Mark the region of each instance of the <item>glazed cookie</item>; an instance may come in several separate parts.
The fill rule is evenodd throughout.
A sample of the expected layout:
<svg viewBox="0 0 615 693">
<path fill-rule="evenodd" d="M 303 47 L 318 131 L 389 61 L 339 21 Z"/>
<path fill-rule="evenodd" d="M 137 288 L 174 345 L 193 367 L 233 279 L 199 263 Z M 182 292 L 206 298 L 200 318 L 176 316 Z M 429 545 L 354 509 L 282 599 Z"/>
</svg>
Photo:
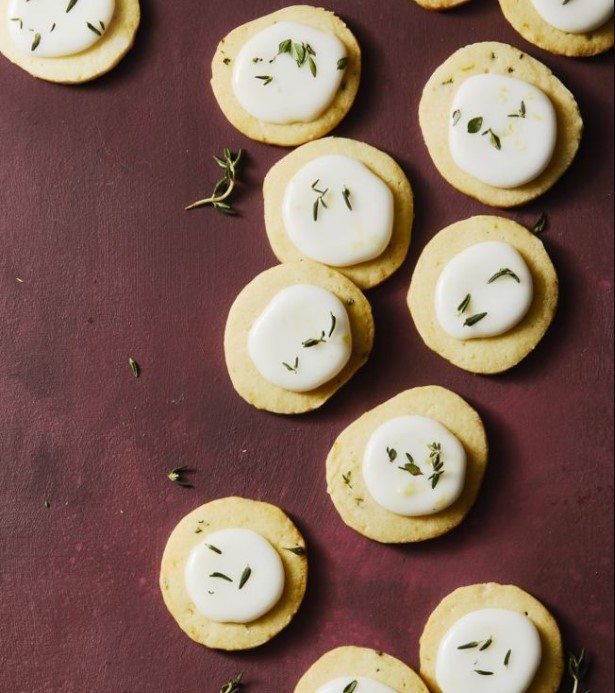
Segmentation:
<svg viewBox="0 0 615 693">
<path fill-rule="evenodd" d="M 415 2 L 425 9 L 439 11 L 451 9 L 467 3 L 470 0 L 415 0 Z"/>
<path fill-rule="evenodd" d="M 342 432 L 333 445 L 326 462 L 328 493 L 345 523 L 366 537 L 384 543 L 416 542 L 440 536 L 460 524 L 475 502 L 487 466 L 488 448 L 485 432 L 479 415 L 458 395 L 441 387 L 430 386 L 408 390 L 363 415 Z"/>
<path fill-rule="evenodd" d="M 503 13 L 515 30 L 529 42 L 555 54 L 580 57 L 591 56 L 607 51 L 613 47 L 614 40 L 613 3 L 608 0 L 583 0 L 580 8 L 583 14 L 579 17 L 573 3 L 550 3 L 546 0 L 499 0 Z M 588 4 L 592 14 L 588 19 Z M 566 17 L 569 12 L 571 17 Z"/>
<path fill-rule="evenodd" d="M 254 648 L 268 641 L 289 624 L 301 604 L 307 584 L 307 561 L 304 540 L 290 519 L 277 507 L 261 502 L 233 497 L 213 501 L 198 508 L 182 519 L 169 538 L 162 559 L 160 585 L 166 606 L 183 631 L 193 640 L 210 648 L 228 650 L 240 650 Z"/>
<path fill-rule="evenodd" d="M 263 272 L 242 290 L 230 310 L 225 331 L 224 344 L 227 367 L 234 387 L 243 399 L 257 408 L 280 414 L 299 414 L 318 408 L 334 394 L 368 359 L 373 344 L 374 326 L 370 305 L 359 289 L 349 280 L 337 272 L 316 263 L 304 261 L 280 265 Z"/>
<path fill-rule="evenodd" d="M 221 41 L 212 62 L 212 88 L 219 105 L 227 119 L 240 131 L 250 138 L 262 142 L 284 146 L 294 146 L 319 138 L 331 131 L 344 117 L 352 106 L 359 86 L 361 67 L 361 53 L 358 43 L 343 21 L 330 11 L 306 5 L 299 5 L 285 8 L 239 27 Z"/>
<path fill-rule="evenodd" d="M 372 146 L 353 140 L 333 137 L 306 144 L 286 156 L 271 169 L 263 182 L 266 230 L 274 252 L 281 262 L 291 262 L 303 259 L 310 259 L 333 267 L 363 289 L 372 287 L 389 277 L 404 261 L 409 247 L 413 217 L 413 193 L 405 174 L 392 158 Z"/>
<path fill-rule="evenodd" d="M 561 637 L 556 621 L 546 608 L 532 596 L 515 586 L 488 583 L 459 588 L 444 599 L 431 614 L 420 640 L 420 673 L 433 693 L 485 693 L 496 690 L 500 693 L 554 693 L 558 690 L 563 674 L 563 655 Z"/>
<path fill-rule="evenodd" d="M 458 367 L 474 373 L 489 374 L 502 372 L 514 366 L 529 354 L 541 340 L 553 319 L 558 301 L 558 279 L 551 261 L 538 237 L 513 221 L 496 216 L 477 216 L 454 224 L 439 232 L 426 246 L 417 263 L 408 294 L 408 305 L 417 329 L 426 345 Z"/>
<path fill-rule="evenodd" d="M 34 76 L 48 81 L 69 84 L 87 82 L 104 74 L 113 68 L 132 47 L 140 19 L 139 0 L 47 0 L 43 4 L 26 0 L 0 0 L 0 50 L 9 60 Z"/>
<path fill-rule="evenodd" d="M 582 120 L 574 97 L 547 67 L 512 46 L 494 42 L 471 44 L 459 50 L 435 70 L 424 89 L 419 107 L 420 126 L 429 152 L 440 174 L 457 189 L 487 204 L 498 207 L 510 207 L 522 204 L 537 197 L 553 186 L 570 165 L 576 155 L 582 134 Z"/>
<path fill-rule="evenodd" d="M 295 688 L 293 693 L 340 693 L 351 690 L 357 693 L 429 693 L 425 685 L 414 671 L 401 661 L 389 655 L 368 648 L 352 647 L 341 647 L 330 651 L 317 660 L 302 677 Z"/>
</svg>

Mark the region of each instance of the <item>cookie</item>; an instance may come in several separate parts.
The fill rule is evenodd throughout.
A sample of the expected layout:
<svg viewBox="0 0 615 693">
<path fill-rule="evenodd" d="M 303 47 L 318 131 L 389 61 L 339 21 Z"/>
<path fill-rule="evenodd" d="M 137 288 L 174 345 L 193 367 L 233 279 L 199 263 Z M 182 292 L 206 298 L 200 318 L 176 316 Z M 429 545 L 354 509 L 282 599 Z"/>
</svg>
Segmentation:
<svg viewBox="0 0 615 693">
<path fill-rule="evenodd" d="M 321 406 L 367 361 L 373 344 L 374 326 L 370 305 L 359 289 L 349 280 L 339 273 L 316 263 L 303 261 L 279 265 L 260 274 L 242 290 L 230 309 L 224 336 L 224 347 L 227 366 L 234 388 L 243 399 L 257 408 L 280 414 L 297 414 L 310 411 Z M 286 288 L 305 284 L 323 288 L 338 298 L 345 307 L 348 318 L 352 340 L 352 347 L 349 360 L 339 374 L 314 390 L 306 392 L 294 392 L 272 384 L 257 369 L 248 351 L 248 341 L 253 325 L 274 297 Z M 289 355 L 288 366 L 292 367 L 295 353 Z"/>
<path fill-rule="evenodd" d="M 572 94 L 552 73 L 547 67 L 520 50 L 506 44 L 494 42 L 485 42 L 469 45 L 457 51 L 435 70 L 424 88 L 419 107 L 419 120 L 423 136 L 429 152 L 438 171 L 454 188 L 489 205 L 502 208 L 516 206 L 527 202 L 541 195 L 554 185 L 571 164 L 579 147 L 583 126 L 578 106 Z M 528 83 L 542 90 L 549 98 L 555 111 L 557 126 L 557 136 L 553 155 L 547 167 L 536 178 L 517 187 L 509 188 L 498 188 L 483 182 L 465 172 L 455 162 L 449 149 L 448 136 L 453 100 L 460 85 L 471 77 L 484 74 L 491 74 L 513 77 Z"/>
<path fill-rule="evenodd" d="M 392 235 L 386 248 L 378 257 L 354 265 L 334 268 L 347 277 L 362 289 L 373 287 L 392 275 L 404 261 L 409 247 L 414 213 L 412 189 L 403 171 L 392 158 L 372 146 L 350 139 L 332 137 L 306 144 L 286 156 L 275 165 L 266 176 L 263 187 L 266 231 L 274 253 L 281 262 L 291 262 L 307 259 L 292 241 L 285 227 L 283 212 L 284 197 L 287 183 L 302 168 L 311 161 L 327 155 L 342 155 L 360 162 L 385 183 L 393 194 L 394 215 Z"/>
<path fill-rule="evenodd" d="M 426 9 L 430 10 L 439 11 L 451 9 L 467 3 L 470 0 L 415 0 L 420 6 Z"/>
<path fill-rule="evenodd" d="M 420 673 L 433 693 L 443 693 L 436 680 L 436 661 L 441 641 L 450 628 L 463 617 L 472 612 L 482 609 L 505 609 L 527 616 L 538 632 L 542 647 L 542 657 L 537 673 L 526 693 L 554 693 L 558 690 L 564 670 L 561 636 L 556 621 L 546 608 L 536 599 L 516 586 L 488 583 L 461 587 L 443 599 L 430 616 L 420 639 Z"/>
<path fill-rule="evenodd" d="M 100 39 L 91 47 L 79 53 L 62 57 L 46 58 L 24 52 L 16 46 L 11 37 L 5 18 L 7 14 L 10 0 L 0 0 L 0 14 L 3 19 L 0 23 L 0 50 L 9 60 L 37 78 L 64 84 L 77 84 L 89 81 L 101 76 L 116 66 L 132 47 L 140 19 L 140 8 L 138 0 L 116 0 L 113 18 Z M 96 31 L 103 32 L 102 27 Z"/>
<path fill-rule="evenodd" d="M 359 87 L 361 68 L 361 51 L 356 39 L 341 19 L 331 12 L 323 9 L 305 5 L 298 5 L 285 8 L 241 26 L 234 30 L 221 41 L 213 58 L 211 84 L 216 99 L 224 114 L 234 127 L 251 139 L 261 142 L 283 146 L 295 146 L 322 137 L 336 127 L 352 106 Z M 330 104 L 315 118 L 307 122 L 273 123 L 262 120 L 248 112 L 240 103 L 233 88 L 233 70 L 234 64 L 243 46 L 261 32 L 280 22 L 291 22 L 303 25 L 336 37 L 344 47 L 346 56 L 340 66 L 341 83 Z M 257 57 L 253 60 L 262 60 L 262 68 L 256 78 L 260 79 L 264 90 L 272 86 L 268 73 L 268 61 L 275 59 L 276 44 L 273 48 L 273 58 L 263 59 Z M 299 54 L 298 63 L 309 62 L 310 56 Z M 319 59 L 317 54 L 314 58 L 314 67 L 310 66 L 315 75 Z M 289 41 L 288 52 L 292 52 Z"/>
<path fill-rule="evenodd" d="M 590 32 L 577 34 L 563 31 L 551 25 L 539 14 L 531 0 L 499 0 L 504 15 L 516 31 L 529 42 L 554 54 L 577 57 L 583 57 L 592 56 L 610 50 L 614 44 L 614 22 L 613 17 L 602 26 Z"/>
<path fill-rule="evenodd" d="M 366 648 L 348 646 L 335 649 L 328 652 L 315 662 L 301 678 L 294 689 L 294 693 L 314 693 L 323 685 L 342 676 L 355 677 L 368 677 L 393 689 L 399 693 L 429 693 L 425 685 L 414 671 L 401 661 L 385 653 Z"/>
<path fill-rule="evenodd" d="M 241 650 L 254 648 L 267 642 L 289 624 L 301 604 L 307 585 L 307 561 L 304 541 L 298 530 L 281 509 L 267 503 L 235 497 L 229 497 L 210 502 L 198 508 L 182 519 L 172 532 L 163 554 L 160 577 L 160 585 L 165 604 L 180 627 L 190 638 L 206 647 L 225 650 Z M 204 542 L 209 534 L 229 528 L 242 528 L 256 532 L 266 539 L 281 559 L 285 577 L 284 591 L 276 605 L 268 612 L 256 620 L 248 623 L 220 623 L 206 618 L 197 608 L 188 593 L 185 576 L 186 564 L 193 549 Z"/>
<path fill-rule="evenodd" d="M 541 240 L 537 236 L 515 222 L 504 218 L 492 216 L 477 216 L 456 223 L 439 232 L 426 246 L 418 261 L 412 278 L 408 295 L 408 305 L 416 327 L 426 345 L 455 365 L 473 373 L 490 374 L 502 372 L 514 366 L 527 356 L 539 343 L 552 321 L 556 311 L 558 300 L 558 278 Z M 437 282 L 444 266 L 463 250 L 483 241 L 500 241 L 511 245 L 522 257 L 530 271 L 533 283 L 533 298 L 525 317 L 511 330 L 498 336 L 468 340 L 456 339 L 444 331 L 437 318 L 434 306 Z"/>
<path fill-rule="evenodd" d="M 327 490 L 336 508 L 345 523 L 366 537 L 384 543 L 398 543 L 417 542 L 437 537 L 448 532 L 461 523 L 475 502 L 487 466 L 488 446 L 483 425 L 477 412 L 455 393 L 437 386 L 409 389 L 368 412 L 354 422 L 338 436 L 326 460 Z M 400 416 L 423 416 L 435 419 L 457 437 L 465 450 L 467 462 L 465 483 L 461 495 L 453 505 L 435 514 L 418 517 L 406 517 L 389 511 L 376 502 L 369 493 L 362 472 L 363 457 L 368 441 L 376 429 L 389 420 Z"/>
</svg>

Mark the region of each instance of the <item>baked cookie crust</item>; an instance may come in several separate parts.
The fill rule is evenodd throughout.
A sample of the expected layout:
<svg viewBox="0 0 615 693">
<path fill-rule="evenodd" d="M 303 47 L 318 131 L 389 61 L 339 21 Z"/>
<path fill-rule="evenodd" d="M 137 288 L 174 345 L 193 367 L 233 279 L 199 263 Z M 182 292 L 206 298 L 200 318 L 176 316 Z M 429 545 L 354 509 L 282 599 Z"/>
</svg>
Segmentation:
<svg viewBox="0 0 615 693">
<path fill-rule="evenodd" d="M 360 290 L 348 279 L 336 271 L 314 262 L 302 261 L 278 265 L 260 274 L 242 290 L 230 309 L 224 336 L 224 347 L 227 366 L 234 388 L 243 399 L 257 408 L 280 414 L 296 414 L 308 412 L 321 406 L 365 364 L 371 352 L 374 336 L 374 324 L 370 304 Z M 292 392 L 274 385 L 265 379 L 255 367 L 248 353 L 248 336 L 254 322 L 277 293 L 287 287 L 303 283 L 316 285 L 328 290 L 338 297 L 345 306 L 349 319 L 352 337 L 352 351 L 350 359 L 342 371 L 332 380 L 309 392 Z"/>
<path fill-rule="evenodd" d="M 470 0 L 415 0 L 416 3 L 425 9 L 437 11 L 441 11 L 451 9 L 467 3 Z"/>
<path fill-rule="evenodd" d="M 387 654 L 366 648 L 346 646 L 332 650 L 325 654 L 311 666 L 299 681 L 294 689 L 294 693 L 313 693 L 321 686 L 331 680 L 341 676 L 362 676 L 369 677 L 392 688 L 400 693 L 429 693 L 428 689 L 418 675 L 409 667 L 399 660 Z"/>
<path fill-rule="evenodd" d="M 230 497 L 213 501 L 201 506 L 182 519 L 172 532 L 163 554 L 160 577 L 160 586 L 165 604 L 180 627 L 191 639 L 210 648 L 226 650 L 242 650 L 254 648 L 268 641 L 288 625 L 299 608 L 305 593 L 307 582 L 307 560 L 304 540 L 293 523 L 281 509 L 267 503 L 235 497 Z M 189 597 L 185 587 L 184 573 L 186 560 L 194 547 L 203 542 L 203 534 L 212 533 L 226 528 L 240 528 L 254 530 L 266 538 L 279 554 L 284 566 L 286 580 L 283 594 L 278 604 L 269 612 L 250 624 L 217 623 L 208 619 L 199 612 Z"/>
<path fill-rule="evenodd" d="M 361 70 L 361 52 L 358 42 L 343 21 L 330 11 L 306 5 L 297 5 L 282 9 L 236 28 L 220 42 L 213 59 L 211 84 L 216 99 L 222 111 L 231 124 L 246 136 L 256 141 L 283 146 L 295 146 L 322 137 L 336 127 L 349 111 L 354 101 L 359 87 Z M 334 35 L 346 46 L 348 62 L 342 84 L 329 108 L 313 121 L 287 124 L 272 124 L 261 121 L 250 114 L 242 107 L 235 96 L 232 86 L 233 62 L 244 44 L 255 35 L 279 21 L 297 22 Z"/>
<path fill-rule="evenodd" d="M 564 670 L 563 653 L 561 637 L 557 623 L 546 607 L 528 593 L 516 586 L 487 583 L 459 588 L 443 599 L 430 616 L 420 639 L 420 673 L 433 693 L 442 693 L 435 676 L 437 654 L 440 642 L 446 633 L 460 618 L 473 611 L 486 608 L 501 608 L 515 611 L 527 615 L 539 632 L 543 651 L 541 663 L 534 680 L 527 693 L 554 693 L 558 690 Z"/>
<path fill-rule="evenodd" d="M 477 216 L 456 223 L 439 232 L 426 246 L 418 261 L 412 278 L 408 295 L 408 305 L 416 327 L 426 345 L 455 365 L 472 373 L 493 374 L 507 370 L 521 361 L 537 346 L 551 323 L 556 311 L 559 292 L 557 275 L 540 238 L 512 220 L 494 216 Z M 435 313 L 435 289 L 440 274 L 446 264 L 456 255 L 467 247 L 484 241 L 500 241 L 510 244 L 521 254 L 531 273 L 534 287 L 534 295 L 530 309 L 521 322 L 505 334 L 493 337 L 463 341 L 452 337 L 440 326 Z"/>
<path fill-rule="evenodd" d="M 140 22 L 140 8 L 138 0 L 116 0 L 115 12 L 111 23 L 101 39 L 90 48 L 80 53 L 66 57 L 50 58 L 37 57 L 24 53 L 13 44 L 5 21 L 9 0 L 0 0 L 0 50 L 9 60 L 37 78 L 64 84 L 77 84 L 93 80 L 114 68 L 133 46 L 135 35 Z"/>
<path fill-rule="evenodd" d="M 442 176 L 456 189 L 489 205 L 504 208 L 517 206 L 536 198 L 552 187 L 572 163 L 578 149 L 583 129 L 583 122 L 574 96 L 553 74 L 547 67 L 518 49 L 506 44 L 495 42 L 483 42 L 469 45 L 458 50 L 436 69 L 424 88 L 419 107 L 419 119 L 423 137 L 434 164 Z M 545 171 L 532 181 L 524 185 L 510 189 L 497 188 L 484 183 L 471 176 L 457 166 L 450 153 L 448 145 L 448 131 L 451 106 L 455 94 L 460 84 L 470 77 L 484 73 L 498 74 L 517 78 L 532 84 L 542 90 L 550 99 L 556 111 L 558 132 L 555 152 Z"/>
<path fill-rule="evenodd" d="M 331 268 L 347 277 L 362 289 L 370 288 L 382 282 L 394 273 L 404 261 L 410 244 L 414 210 L 412 189 L 402 169 L 390 156 L 367 144 L 351 139 L 331 137 L 306 144 L 286 156 L 273 166 L 265 178 L 263 189 L 266 231 L 274 253 L 281 262 L 294 262 L 305 258 L 291 240 L 285 229 L 282 212 L 284 195 L 287 183 L 301 168 L 314 159 L 331 154 L 344 155 L 359 161 L 385 182 L 393 194 L 394 202 L 394 226 L 390 243 L 378 258 L 351 266 Z"/>
<path fill-rule="evenodd" d="M 384 543 L 399 543 L 418 542 L 442 535 L 459 525 L 474 504 L 486 470 L 488 455 L 488 445 L 484 428 L 479 415 L 457 394 L 439 386 L 428 386 L 408 390 L 369 411 L 346 428 L 335 441 L 326 461 L 327 489 L 336 508 L 346 524 L 368 538 Z M 422 517 L 406 517 L 390 512 L 378 504 L 370 495 L 362 476 L 362 461 L 365 448 L 370 437 L 377 428 L 392 418 L 406 415 L 417 415 L 431 417 L 448 428 L 463 444 L 467 458 L 466 480 L 462 494 L 453 505 L 436 514 Z"/>
<path fill-rule="evenodd" d="M 499 0 L 501 8 L 506 18 L 516 31 L 524 38 L 531 43 L 555 54 L 576 57 L 588 57 L 604 52 L 612 48 L 614 44 L 614 19 L 612 18 L 601 27 L 591 32 L 579 34 L 569 33 L 558 29 L 545 21 L 537 11 L 531 0 Z"/>
</svg>

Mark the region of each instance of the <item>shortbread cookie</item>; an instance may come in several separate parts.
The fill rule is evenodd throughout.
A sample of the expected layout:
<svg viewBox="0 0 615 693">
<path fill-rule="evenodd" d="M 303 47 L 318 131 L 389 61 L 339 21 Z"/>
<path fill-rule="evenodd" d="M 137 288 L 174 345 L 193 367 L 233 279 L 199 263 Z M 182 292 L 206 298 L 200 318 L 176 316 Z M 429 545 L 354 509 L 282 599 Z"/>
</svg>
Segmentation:
<svg viewBox="0 0 615 693">
<path fill-rule="evenodd" d="M 286 156 L 274 166 L 266 176 L 263 186 L 266 230 L 274 252 L 282 263 L 309 259 L 327 264 L 346 276 L 362 289 L 370 288 L 388 278 L 404 261 L 409 247 L 413 217 L 413 195 L 411 187 L 403 171 L 391 157 L 375 148 L 354 140 L 332 137 L 306 144 Z M 314 248 L 299 248 L 290 236 L 289 224 L 301 225 L 306 228 L 298 230 Z M 363 185 L 363 195 L 353 188 L 353 175 L 357 175 L 357 185 Z M 362 165 L 356 173 L 352 166 L 353 161 Z M 378 252 L 375 258 L 361 260 L 367 255 Z M 306 176 L 302 193 L 299 179 Z M 366 168 L 373 180 L 362 180 L 368 177 L 362 167 Z M 336 234 L 340 240 L 333 245 L 332 239 Z M 316 172 L 310 176 L 308 169 L 315 167 Z M 364 229 L 366 223 L 370 224 L 369 235 Z M 315 239 L 314 230 L 322 235 Z M 340 183 L 335 187 L 336 173 Z M 302 194 L 306 199 L 300 208 Z M 374 238 L 377 233 L 388 236 Z M 389 190 L 379 191 L 378 185 Z M 337 170 L 331 165 L 339 162 Z"/>
<path fill-rule="evenodd" d="M 86 21 L 92 0 L 80 0 L 76 3 L 54 1 L 58 6 L 57 18 L 54 7 L 44 7 L 41 17 L 36 16 L 36 2 L 23 6 L 25 11 L 16 16 L 8 16 L 19 12 L 19 2 L 29 0 L 0 0 L 0 50 L 9 60 L 34 76 L 48 81 L 69 84 L 87 82 L 104 74 L 113 68 L 132 47 L 140 19 L 140 9 L 138 0 L 115 0 L 115 7 L 109 2 L 104 3 L 106 13 L 112 17 L 105 22 L 97 15 Z M 67 22 L 83 23 L 84 39 L 76 44 L 74 32 Z M 95 3 L 91 13 L 96 14 Z M 63 42 L 63 30 L 67 34 Z"/>
<path fill-rule="evenodd" d="M 604 52 L 612 48 L 614 43 L 614 22 L 612 17 L 601 26 L 590 31 L 579 33 L 573 33 L 557 28 L 544 19 L 537 10 L 532 0 L 499 0 L 503 13 L 515 30 L 529 42 L 555 54 L 580 57 L 591 56 Z"/>
<path fill-rule="evenodd" d="M 266 503 L 233 497 L 208 502 L 182 519 L 173 531 L 167 543 L 162 559 L 160 585 L 166 606 L 183 631 L 193 640 L 210 648 L 228 650 L 240 650 L 254 648 L 268 641 L 289 624 L 301 604 L 307 584 L 307 561 L 304 540 L 292 522 L 279 508 Z"/>
<path fill-rule="evenodd" d="M 488 448 L 485 432 L 479 415 L 458 395 L 441 387 L 429 386 L 406 391 L 363 415 L 340 434 L 329 453 L 326 464 L 328 493 L 345 523 L 368 538 L 385 543 L 417 542 L 439 536 L 459 525 L 475 502 L 487 466 Z M 367 453 L 377 431 L 399 417 L 430 417 L 454 435 L 465 450 L 465 475 L 460 493 L 453 503 L 439 512 L 431 508 L 424 514 L 419 516 L 405 516 L 386 508 L 375 500 L 369 489 L 364 472 Z M 384 467 L 390 467 L 391 472 L 383 468 L 379 470 L 381 476 L 398 474 L 391 482 L 395 484 L 415 484 L 418 493 L 418 482 L 427 485 L 426 497 L 432 494 L 437 504 L 442 501 L 441 494 L 450 471 L 445 447 L 440 459 L 427 448 L 408 458 L 409 448 L 394 444 L 392 435 L 381 444 Z M 438 471 L 443 472 L 437 484 L 428 475 Z M 440 437 L 432 441 L 440 444 Z M 423 464 L 429 458 L 429 465 Z"/>
<path fill-rule="evenodd" d="M 498 678 L 506 683 L 506 691 L 515 689 L 509 687 L 511 676 L 530 676 L 530 687 L 520 689 L 530 693 L 554 693 L 558 690 L 563 674 L 563 655 L 561 637 L 557 623 L 547 609 L 533 597 L 516 586 L 487 583 L 459 588 L 443 599 L 430 616 L 420 640 L 420 673 L 433 693 L 447 693 L 479 689 L 471 687 L 473 679 L 482 683 L 489 676 L 490 690 L 504 690 L 504 684 L 498 686 Z M 456 677 L 455 687 L 446 688 L 447 666 L 452 663 L 444 660 L 447 656 L 453 658 Z M 539 662 L 520 662 L 521 657 L 531 659 L 534 654 L 527 644 L 533 638 L 538 638 Z M 517 645 L 511 644 L 512 630 L 518 626 L 522 635 Z M 493 629 L 498 622 L 499 633 L 489 630 L 491 619 Z M 460 687 L 463 675 L 466 688 Z M 522 636 L 525 629 L 530 635 Z M 536 674 L 531 667 L 536 665 Z"/>
<path fill-rule="evenodd" d="M 408 296 L 408 304 L 417 329 L 427 346 L 460 368 L 474 373 L 489 374 L 502 372 L 514 366 L 529 354 L 541 340 L 555 315 L 558 299 L 558 278 L 540 239 L 519 224 L 504 218 L 492 216 L 478 216 L 455 223 L 439 232 L 426 246 L 418 261 L 412 278 Z M 474 301 L 463 288 L 449 302 L 458 319 L 460 330 L 468 332 L 468 339 L 455 337 L 445 330 L 437 314 L 437 286 L 445 267 L 461 253 L 479 244 L 492 243 L 509 245 L 520 257 L 530 273 L 533 287 L 531 301 L 523 316 L 514 327 L 496 336 L 480 337 L 480 332 L 473 332 L 489 322 L 481 318 L 485 312 L 483 305 Z M 499 265 L 481 267 L 485 286 L 500 291 L 508 286 L 515 289 L 521 286 L 523 277 Z M 483 281 L 477 271 L 475 281 Z"/>
<path fill-rule="evenodd" d="M 328 684 L 332 685 L 331 692 L 340 693 L 350 687 L 359 693 L 371 683 L 369 690 L 376 690 L 380 693 L 429 693 L 425 685 L 417 674 L 403 662 L 382 652 L 366 648 L 347 646 L 329 651 L 313 664 L 296 685 L 293 693 L 330 693 Z M 358 685 L 352 686 L 353 680 L 363 684 L 363 689 Z"/>
<path fill-rule="evenodd" d="M 569 167 L 577 152 L 582 132 L 582 121 L 577 104 L 573 96 L 548 68 L 518 49 L 502 43 L 485 42 L 470 45 L 458 50 L 435 71 L 424 88 L 419 108 L 419 118 L 423 136 L 430 154 L 441 175 L 457 189 L 487 204 L 498 207 L 510 207 L 522 204 L 539 196 L 551 187 Z M 510 180 L 490 184 L 469 173 L 459 165 L 459 158 L 455 159 L 449 145 L 449 138 L 454 134 L 457 140 L 461 134 L 470 134 L 472 146 L 483 148 L 474 155 L 466 157 L 475 169 L 477 161 L 490 161 L 496 172 L 506 172 L 510 166 L 498 166 L 498 158 L 503 156 L 522 157 L 524 152 L 534 156 L 534 150 L 517 146 L 515 131 L 521 128 L 541 127 L 548 130 L 541 113 L 534 114 L 533 94 L 530 100 L 521 98 L 513 104 L 493 105 L 508 111 L 496 126 L 469 105 L 466 113 L 454 106 L 461 86 L 468 80 L 475 79 L 480 75 L 483 80 L 486 75 L 498 75 L 511 84 L 504 85 L 504 90 L 521 87 L 518 81 L 527 84 L 530 91 L 539 90 L 548 97 L 556 125 L 551 158 L 543 162 L 547 166 L 532 179 L 512 188 Z"/>
<path fill-rule="evenodd" d="M 248 23 L 234 30 L 220 42 L 212 63 L 212 88 L 219 105 L 228 120 L 242 133 L 254 140 L 284 146 L 294 146 L 319 138 L 331 131 L 346 115 L 353 103 L 359 86 L 361 67 L 361 53 L 358 43 L 343 21 L 330 11 L 306 5 L 288 7 Z"/>
<path fill-rule="evenodd" d="M 467 3 L 470 0 L 415 0 L 415 2 L 425 9 L 438 11 L 451 9 Z"/>
<path fill-rule="evenodd" d="M 263 272 L 242 290 L 230 310 L 225 330 L 224 345 L 227 366 L 233 385 L 242 398 L 257 408 L 283 414 L 303 413 L 320 407 L 367 361 L 373 344 L 374 326 L 370 305 L 359 289 L 349 280 L 337 272 L 316 263 L 303 261 L 280 265 Z M 278 297 L 286 299 L 289 291 L 297 288 L 307 287 L 311 293 L 325 292 L 325 300 L 338 304 L 336 309 L 325 309 L 317 318 L 313 328 L 306 327 L 300 339 L 287 346 L 285 329 L 278 330 L 268 342 L 256 344 L 260 355 L 274 359 L 275 373 L 266 378 L 257 367 L 249 350 L 250 341 L 253 336 L 266 339 L 270 326 L 259 320 Z M 338 366 L 344 362 L 343 348 L 349 345 L 348 358 L 337 374 L 313 389 L 306 391 L 302 373 L 305 362 L 311 363 L 320 351 L 328 351 Z M 280 319 L 295 323 L 294 318 L 282 315 Z M 304 305 L 296 315 L 300 316 L 310 307 Z M 254 329 L 260 325 L 265 329 L 257 335 Z M 260 367 L 266 370 L 272 363 L 266 363 Z M 277 380 L 288 387 L 273 383 L 271 379 Z M 314 318 L 308 315 L 306 325 Z M 318 364 L 328 369 L 329 363 Z M 279 358 L 275 354 L 282 348 Z"/>
</svg>

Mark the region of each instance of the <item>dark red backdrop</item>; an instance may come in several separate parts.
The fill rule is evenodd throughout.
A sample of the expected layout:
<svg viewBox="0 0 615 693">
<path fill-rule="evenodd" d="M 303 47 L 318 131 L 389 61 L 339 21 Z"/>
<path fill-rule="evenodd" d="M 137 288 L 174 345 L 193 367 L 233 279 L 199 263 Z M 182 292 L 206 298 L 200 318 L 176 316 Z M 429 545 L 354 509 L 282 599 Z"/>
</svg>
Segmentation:
<svg viewBox="0 0 615 693">
<path fill-rule="evenodd" d="M 418 638 L 430 612 L 444 595 L 460 585 L 491 580 L 518 584 L 544 601 L 560 621 L 568 648 L 587 647 L 595 663 L 590 685 L 598 693 L 613 691 L 612 490 L 613 54 L 583 61 L 556 57 L 525 43 L 506 23 L 495 0 L 477 0 L 449 14 L 429 14 L 409 0 L 331 0 L 326 4 L 347 20 L 363 47 L 364 71 L 358 101 L 336 133 L 366 141 L 392 154 L 405 169 L 415 190 L 417 214 L 409 259 L 391 280 L 369 293 L 378 329 L 370 363 L 319 412 L 294 419 L 252 410 L 233 391 L 223 362 L 222 335 L 228 307 L 242 286 L 276 261 L 265 238 L 260 186 L 266 171 L 285 151 L 247 141 L 223 119 L 208 87 L 209 63 L 219 38 L 237 25 L 281 6 L 272 0 L 143 0 L 143 20 L 134 51 L 109 75 L 89 85 L 71 88 L 44 83 L 0 59 L 0 177 L 2 227 L 0 262 L 0 505 L 2 692 L 214 693 L 234 673 L 245 670 L 246 693 L 290 693 L 302 672 L 325 650 L 348 643 L 383 649 L 418 668 Z M 535 353 L 510 373 L 492 378 L 472 376 L 449 365 L 422 345 L 404 304 L 409 279 L 420 250 L 439 229 L 459 219 L 493 211 L 453 190 L 439 176 L 428 158 L 417 124 L 418 98 L 431 71 L 459 46 L 482 39 L 508 41 L 547 63 L 576 95 L 586 122 L 586 135 L 571 171 L 541 200 L 504 215 L 531 226 L 544 209 L 551 222 L 544 239 L 562 280 L 561 306 L 554 325 Z M 417 546 L 389 547 L 370 542 L 342 525 L 325 492 L 324 459 L 335 436 L 359 414 L 406 388 L 429 383 L 451 387 L 482 412 L 491 444 L 491 465 L 478 502 L 465 524 L 448 536 Z M 306 535 L 310 549 L 310 584 L 304 605 L 294 623 L 271 643 L 251 653 L 225 655 L 192 644 L 167 614 L 157 587 L 159 560 L 169 532 L 182 516 L 203 502 L 233 493 L 261 499 L 283 506 Z M 209 157 L 227 145 L 250 153 L 235 220 L 208 210 L 185 213 L 182 206 L 208 191 L 218 173 Z M 181 464 L 195 468 L 194 490 L 183 490 L 167 481 L 168 470 Z M 126 362 L 131 355 L 142 365 L 142 377 L 135 381 Z"/>
</svg>

